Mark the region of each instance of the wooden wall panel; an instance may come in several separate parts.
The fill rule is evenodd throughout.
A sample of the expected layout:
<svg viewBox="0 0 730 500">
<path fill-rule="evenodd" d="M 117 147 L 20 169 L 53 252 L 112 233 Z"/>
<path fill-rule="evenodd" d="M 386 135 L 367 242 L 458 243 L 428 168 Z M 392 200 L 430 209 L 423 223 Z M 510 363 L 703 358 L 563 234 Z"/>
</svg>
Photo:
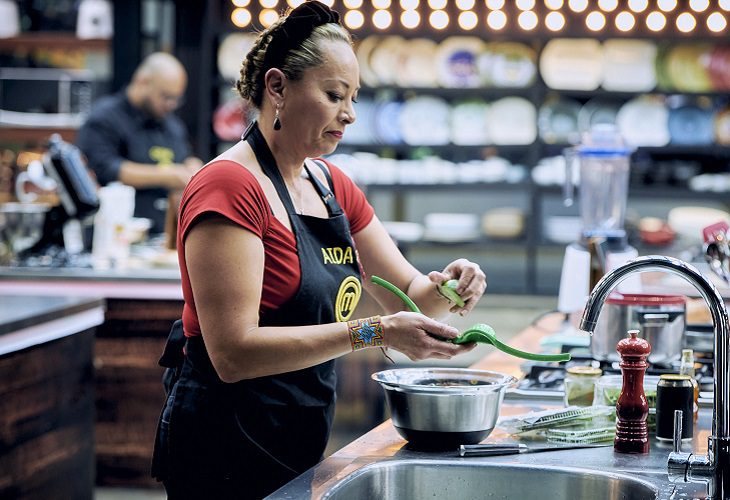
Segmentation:
<svg viewBox="0 0 730 500">
<path fill-rule="evenodd" d="M 171 324 L 182 315 L 182 300 L 141 300 L 107 299 L 107 310 L 105 322 L 98 330 L 94 357 L 96 398 L 96 484 L 109 486 L 162 487 L 150 475 L 150 470 L 156 426 L 165 396 L 161 381 L 163 370 L 158 364 Z"/>
<path fill-rule="evenodd" d="M 0 357 L 0 433 L 0 498 L 47 499 L 92 499 L 94 479 L 94 399 L 92 357 L 95 331 L 91 329 L 77 334 Z"/>
</svg>

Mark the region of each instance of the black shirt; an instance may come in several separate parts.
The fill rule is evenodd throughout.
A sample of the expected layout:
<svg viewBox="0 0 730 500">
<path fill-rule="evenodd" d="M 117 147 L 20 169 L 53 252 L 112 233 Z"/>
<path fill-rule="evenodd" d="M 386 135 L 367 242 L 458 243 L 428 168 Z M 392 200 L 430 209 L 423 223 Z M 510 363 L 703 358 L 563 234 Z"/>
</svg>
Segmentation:
<svg viewBox="0 0 730 500">
<path fill-rule="evenodd" d="M 181 163 L 191 154 L 184 125 L 178 117 L 171 114 L 160 120 L 155 119 L 131 104 L 123 91 L 114 95 L 104 97 L 96 102 L 87 120 L 78 132 L 76 143 L 86 156 L 101 186 L 118 180 L 121 163 L 126 160 L 139 163 L 156 164 L 158 169 L 173 163 Z M 153 221 L 151 232 L 158 233 L 164 231 L 167 189 L 163 188 L 137 189 L 135 201 L 135 216 L 148 218 Z"/>
</svg>

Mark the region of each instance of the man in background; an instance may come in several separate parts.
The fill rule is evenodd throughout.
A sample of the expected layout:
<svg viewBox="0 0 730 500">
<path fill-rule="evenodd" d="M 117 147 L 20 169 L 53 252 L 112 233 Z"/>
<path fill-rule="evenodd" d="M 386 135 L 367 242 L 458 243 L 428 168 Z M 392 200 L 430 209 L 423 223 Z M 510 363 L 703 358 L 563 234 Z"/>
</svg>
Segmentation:
<svg viewBox="0 0 730 500">
<path fill-rule="evenodd" d="M 151 233 L 159 233 L 165 230 L 165 217 L 169 192 L 183 189 L 193 174 L 202 167 L 201 159 L 191 156 L 187 133 L 182 121 L 172 113 L 181 105 L 187 84 L 186 71 L 180 62 L 170 54 L 158 52 L 147 56 L 135 71 L 131 82 L 124 91 L 102 98 L 96 102 L 87 120 L 78 132 L 76 144 L 86 156 L 101 185 L 119 181 L 136 189 L 135 216 L 152 219 Z"/>
</svg>

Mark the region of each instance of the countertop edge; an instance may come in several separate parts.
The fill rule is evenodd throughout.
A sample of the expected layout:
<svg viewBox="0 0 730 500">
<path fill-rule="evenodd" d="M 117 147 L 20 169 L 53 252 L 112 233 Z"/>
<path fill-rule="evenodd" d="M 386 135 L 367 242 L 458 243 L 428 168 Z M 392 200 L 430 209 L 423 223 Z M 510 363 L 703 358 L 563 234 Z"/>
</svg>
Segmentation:
<svg viewBox="0 0 730 500">
<path fill-rule="evenodd" d="M 83 308 L 70 315 L 46 321 L 41 321 L 4 335 L 0 336 L 0 356 L 16 352 L 81 332 L 102 324 L 104 320 L 104 308 L 101 300 L 92 301 L 92 308 Z M 93 306 L 93 302 L 97 302 L 97 306 Z"/>
</svg>

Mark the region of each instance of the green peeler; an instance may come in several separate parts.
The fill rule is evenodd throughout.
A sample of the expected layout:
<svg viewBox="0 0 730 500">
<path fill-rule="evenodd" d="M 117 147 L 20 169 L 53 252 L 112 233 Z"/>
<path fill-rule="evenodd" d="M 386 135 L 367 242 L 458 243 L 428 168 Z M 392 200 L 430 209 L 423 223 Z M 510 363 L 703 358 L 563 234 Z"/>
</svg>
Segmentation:
<svg viewBox="0 0 730 500">
<path fill-rule="evenodd" d="M 522 351 L 503 343 L 496 338 L 496 333 L 492 327 L 485 324 L 480 323 L 474 325 L 463 332 L 457 337 L 447 341 L 457 344 L 472 342 L 487 343 L 506 353 L 516 357 L 534 361 L 555 362 L 564 362 L 570 360 L 572 356 L 568 353 L 554 354 L 539 354 Z M 373 283 L 389 290 L 401 299 L 412 312 L 420 313 L 419 308 L 406 294 L 393 284 L 377 276 L 374 275 L 370 278 Z M 439 286 L 439 292 L 443 294 L 447 298 L 461 307 L 464 303 L 455 291 L 456 280 L 450 280 Z M 450 293 L 454 295 L 462 304 L 445 294 Z M 451 291 L 444 293 L 444 290 Z"/>
</svg>

